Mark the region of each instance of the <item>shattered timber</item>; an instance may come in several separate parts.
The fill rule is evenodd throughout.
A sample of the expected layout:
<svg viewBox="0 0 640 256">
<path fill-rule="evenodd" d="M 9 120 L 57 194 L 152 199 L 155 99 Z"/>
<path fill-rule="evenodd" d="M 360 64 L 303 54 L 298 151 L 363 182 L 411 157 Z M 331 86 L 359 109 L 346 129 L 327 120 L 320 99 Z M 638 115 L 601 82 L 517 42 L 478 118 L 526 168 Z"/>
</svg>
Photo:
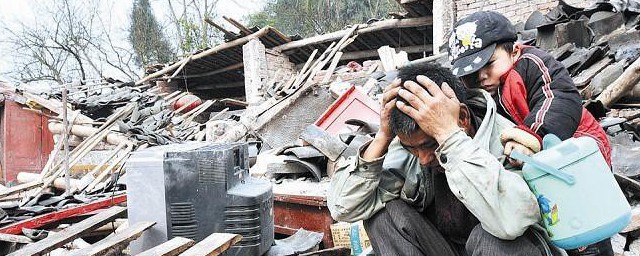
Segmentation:
<svg viewBox="0 0 640 256">
<path fill-rule="evenodd" d="M 1 118 L 2 180 L 5 186 L 0 187 L 0 255 L 218 255 L 227 252 L 242 255 L 351 255 L 351 248 L 370 246 L 361 224 L 335 223 L 326 207 L 326 189 L 339 160 L 356 155 L 359 148 L 379 129 L 379 98 L 385 85 L 394 79 L 398 67 L 431 61 L 449 67 L 450 63 L 442 46 L 446 24 L 456 17 L 431 1 L 398 1 L 406 11 L 391 18 L 352 25 L 342 30 L 307 38 L 289 37 L 273 27 L 250 28 L 231 18 L 225 19 L 240 32 L 234 33 L 207 19 L 208 24 L 224 31 L 227 42 L 193 53 L 176 62 L 146 66 L 146 76 L 138 81 L 120 81 L 104 78 L 54 86 L 45 93 L 26 86 L 1 82 L 3 102 Z M 561 1 L 548 1 L 528 12 L 518 25 L 520 42 L 547 50 L 567 67 L 582 96 L 585 107 L 599 119 L 612 144 L 614 174 L 634 210 L 632 223 L 612 240 L 617 253 L 640 253 L 640 174 L 640 74 L 640 4 L 636 1 L 603 1 L 581 9 Z M 453 1 L 461 17 L 470 5 Z M 360 240 L 352 238 L 354 232 L 360 234 Z"/>
</svg>

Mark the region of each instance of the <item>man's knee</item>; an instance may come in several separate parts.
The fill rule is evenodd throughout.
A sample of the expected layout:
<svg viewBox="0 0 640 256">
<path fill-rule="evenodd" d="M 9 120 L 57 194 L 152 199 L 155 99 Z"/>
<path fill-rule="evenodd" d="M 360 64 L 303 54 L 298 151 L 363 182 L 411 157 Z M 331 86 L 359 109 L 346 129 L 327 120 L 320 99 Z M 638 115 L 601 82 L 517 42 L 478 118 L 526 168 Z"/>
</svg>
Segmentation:
<svg viewBox="0 0 640 256">
<path fill-rule="evenodd" d="M 543 255 L 541 250 L 535 244 L 535 242 L 530 240 L 524 235 L 513 240 L 502 240 L 485 231 L 479 223 L 472 231 L 466 243 L 466 248 L 467 254 L 471 256 L 494 255 L 521 255 L 532 256 Z"/>
<path fill-rule="evenodd" d="M 480 224 L 479 224 L 475 226 L 475 227 L 470 234 L 470 235 L 466 243 L 466 249 L 469 255 L 475 255 L 471 252 L 473 252 L 480 249 L 486 247 L 481 245 L 483 244 L 487 244 L 488 240 L 497 239 L 489 233 L 484 230 L 481 226 Z"/>
<path fill-rule="evenodd" d="M 396 229 L 403 230 L 412 223 L 412 215 L 420 216 L 416 209 L 411 207 L 405 202 L 401 200 L 393 200 L 386 203 L 384 208 L 370 218 L 363 221 L 365 229 L 368 233 L 388 232 L 389 229 Z"/>
</svg>

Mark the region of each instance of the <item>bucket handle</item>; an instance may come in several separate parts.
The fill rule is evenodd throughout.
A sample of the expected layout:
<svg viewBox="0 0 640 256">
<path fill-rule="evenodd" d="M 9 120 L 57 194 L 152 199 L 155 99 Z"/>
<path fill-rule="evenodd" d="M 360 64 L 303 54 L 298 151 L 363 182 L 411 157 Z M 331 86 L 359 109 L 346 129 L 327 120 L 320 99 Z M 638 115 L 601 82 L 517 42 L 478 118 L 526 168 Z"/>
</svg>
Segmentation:
<svg viewBox="0 0 640 256">
<path fill-rule="evenodd" d="M 572 175 L 561 171 L 531 157 L 522 153 L 516 151 L 512 151 L 509 157 L 513 159 L 521 161 L 547 173 L 561 180 L 570 185 L 575 184 L 575 177 Z"/>
</svg>

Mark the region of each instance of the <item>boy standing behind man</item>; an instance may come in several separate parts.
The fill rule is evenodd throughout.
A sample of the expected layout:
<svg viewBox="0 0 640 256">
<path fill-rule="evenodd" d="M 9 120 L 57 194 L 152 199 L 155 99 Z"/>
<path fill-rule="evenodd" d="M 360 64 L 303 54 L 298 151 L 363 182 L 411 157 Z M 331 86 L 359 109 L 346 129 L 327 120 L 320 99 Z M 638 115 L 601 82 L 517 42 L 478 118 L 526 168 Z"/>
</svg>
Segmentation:
<svg viewBox="0 0 640 256">
<path fill-rule="evenodd" d="M 468 88 L 482 88 L 491 94 L 499 106 L 498 113 L 512 120 L 517 126 L 502 133 L 501 140 L 505 147 L 505 155 L 509 155 L 514 150 L 531 155 L 541 149 L 542 136 L 551 133 L 563 140 L 573 137 L 589 136 L 595 139 L 606 161 L 611 167 L 611 150 L 609 142 L 604 131 L 596 120 L 581 104 L 581 97 L 566 68 L 549 54 L 534 47 L 515 44 L 517 37 L 515 28 L 507 18 L 497 12 L 481 11 L 466 17 L 456 23 L 449 41 L 449 55 L 453 65 L 452 71 Z"/>
</svg>

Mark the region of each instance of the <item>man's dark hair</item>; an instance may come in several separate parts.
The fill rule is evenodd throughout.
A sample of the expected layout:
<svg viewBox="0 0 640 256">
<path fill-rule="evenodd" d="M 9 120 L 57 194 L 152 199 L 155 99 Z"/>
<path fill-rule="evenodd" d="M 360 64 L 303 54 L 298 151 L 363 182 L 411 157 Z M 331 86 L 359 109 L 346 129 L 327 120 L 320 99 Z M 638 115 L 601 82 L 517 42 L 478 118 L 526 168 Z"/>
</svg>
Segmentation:
<svg viewBox="0 0 640 256">
<path fill-rule="evenodd" d="M 434 81 L 439 86 L 446 82 L 453 90 L 458 100 L 462 103 L 466 103 L 466 93 L 464 87 L 458 78 L 453 75 L 450 70 L 439 65 L 430 63 L 421 63 L 406 66 L 399 69 L 398 78 L 400 78 L 403 84 L 406 81 L 413 81 L 417 83 L 416 77 L 419 75 L 423 75 Z M 396 134 L 411 134 L 417 131 L 419 128 L 418 124 L 408 115 L 396 108 L 393 108 L 391 112 L 390 121 L 390 129 Z M 397 100 L 407 103 L 402 97 L 398 96 Z"/>
</svg>

